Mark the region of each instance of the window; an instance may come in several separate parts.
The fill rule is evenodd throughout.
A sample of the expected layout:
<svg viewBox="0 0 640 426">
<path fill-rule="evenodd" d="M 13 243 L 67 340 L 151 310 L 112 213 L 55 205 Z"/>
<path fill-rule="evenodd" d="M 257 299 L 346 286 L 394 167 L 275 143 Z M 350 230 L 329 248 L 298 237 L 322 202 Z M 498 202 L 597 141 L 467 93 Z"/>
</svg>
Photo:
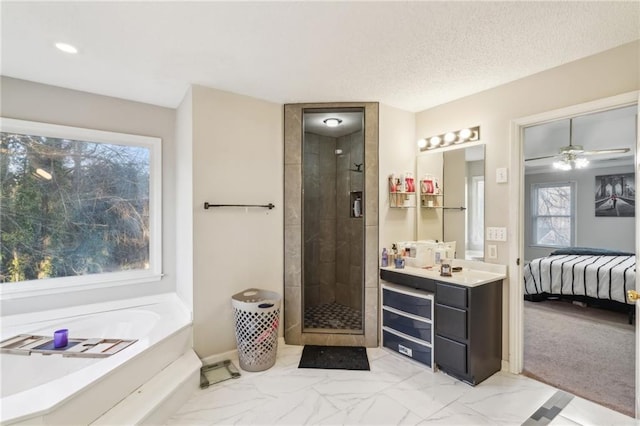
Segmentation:
<svg viewBox="0 0 640 426">
<path fill-rule="evenodd" d="M 531 206 L 532 212 L 532 245 L 537 246 L 565 247 L 574 245 L 575 237 L 574 233 L 575 225 L 575 183 L 548 183 L 532 185 L 532 202 Z"/>
<path fill-rule="evenodd" d="M 484 242 L 484 176 L 471 176 L 471 185 L 470 198 L 468 214 L 467 238 L 468 248 L 471 250 L 483 250 Z"/>
<path fill-rule="evenodd" d="M 114 284 L 159 278 L 161 271 L 161 217 L 161 141 L 157 138 L 130 135 L 7 119 L 2 118 L 0 131 L 0 290 L 4 295 L 7 291 L 18 289 L 110 283 Z"/>
</svg>

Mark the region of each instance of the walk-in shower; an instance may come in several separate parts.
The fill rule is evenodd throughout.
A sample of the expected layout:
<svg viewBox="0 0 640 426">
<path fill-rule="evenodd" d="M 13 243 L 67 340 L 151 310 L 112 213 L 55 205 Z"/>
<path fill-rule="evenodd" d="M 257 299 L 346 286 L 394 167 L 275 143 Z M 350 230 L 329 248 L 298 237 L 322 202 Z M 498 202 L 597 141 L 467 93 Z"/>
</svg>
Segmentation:
<svg viewBox="0 0 640 426">
<path fill-rule="evenodd" d="M 364 269 L 364 218 L 367 213 L 364 209 L 364 166 L 364 108 L 320 109 L 303 109 L 302 174 L 302 212 L 303 216 L 302 239 L 302 296 L 303 332 L 363 333 Z"/>
<path fill-rule="evenodd" d="M 321 103 L 287 104 L 284 109 L 284 334 L 286 343 L 293 344 L 376 347 L 378 343 L 379 277 L 378 265 L 379 251 L 378 243 L 379 177 L 378 169 L 379 105 L 374 102 L 342 102 L 338 103 Z"/>
</svg>

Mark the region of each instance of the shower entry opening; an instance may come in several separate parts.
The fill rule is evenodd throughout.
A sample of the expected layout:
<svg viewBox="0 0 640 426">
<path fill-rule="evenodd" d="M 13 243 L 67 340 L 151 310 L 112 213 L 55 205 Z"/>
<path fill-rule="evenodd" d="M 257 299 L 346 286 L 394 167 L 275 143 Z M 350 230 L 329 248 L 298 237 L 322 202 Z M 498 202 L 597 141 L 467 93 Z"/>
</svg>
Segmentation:
<svg viewBox="0 0 640 426">
<path fill-rule="evenodd" d="M 364 334 L 364 291 L 365 227 L 364 222 L 365 212 L 364 108 L 303 109 L 302 178 L 302 308 L 304 332 L 325 333 Z"/>
</svg>

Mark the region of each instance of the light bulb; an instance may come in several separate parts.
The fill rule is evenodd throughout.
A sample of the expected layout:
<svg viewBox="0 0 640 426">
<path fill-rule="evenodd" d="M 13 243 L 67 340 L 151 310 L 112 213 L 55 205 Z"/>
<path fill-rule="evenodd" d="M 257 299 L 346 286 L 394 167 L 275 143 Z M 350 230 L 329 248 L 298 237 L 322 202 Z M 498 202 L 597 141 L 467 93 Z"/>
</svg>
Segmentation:
<svg viewBox="0 0 640 426">
<path fill-rule="evenodd" d="M 322 121 L 329 127 L 336 127 L 341 124 L 342 120 L 337 118 L 329 118 Z"/>
<path fill-rule="evenodd" d="M 565 161 L 560 160 L 554 162 L 553 165 L 554 168 L 565 171 L 570 170 L 571 170 L 571 164 Z"/>
<path fill-rule="evenodd" d="M 444 135 L 444 140 L 446 143 L 450 143 L 454 141 L 456 138 L 456 137 L 455 133 L 451 132 L 449 132 Z"/>
<path fill-rule="evenodd" d="M 441 142 L 441 138 L 438 136 L 434 136 L 430 138 L 429 142 L 431 146 L 432 147 L 437 147 Z"/>
<path fill-rule="evenodd" d="M 420 149 L 426 148 L 428 141 L 424 138 L 417 140 L 417 144 Z"/>
<path fill-rule="evenodd" d="M 472 132 L 470 129 L 466 128 L 459 131 L 459 136 L 461 140 L 465 140 L 470 138 L 472 134 Z"/>
<path fill-rule="evenodd" d="M 588 166 L 589 162 L 586 158 L 577 158 L 575 161 L 575 168 L 579 169 L 581 168 L 585 168 Z"/>
</svg>

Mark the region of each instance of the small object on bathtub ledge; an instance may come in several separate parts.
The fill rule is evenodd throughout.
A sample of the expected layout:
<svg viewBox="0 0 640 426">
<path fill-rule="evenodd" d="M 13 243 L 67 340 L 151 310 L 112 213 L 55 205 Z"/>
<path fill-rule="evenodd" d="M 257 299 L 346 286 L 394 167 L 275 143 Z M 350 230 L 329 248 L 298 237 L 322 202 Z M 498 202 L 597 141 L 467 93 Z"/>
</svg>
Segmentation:
<svg viewBox="0 0 640 426">
<path fill-rule="evenodd" d="M 57 349 L 63 348 L 67 346 L 68 344 L 68 329 L 59 329 L 54 332 L 54 348 Z"/>
<path fill-rule="evenodd" d="M 239 378 L 241 374 L 229 359 L 219 362 L 201 367 L 200 382 L 200 386 L 203 390 L 213 384 L 214 384 L 233 378 Z"/>
<path fill-rule="evenodd" d="M 453 267 L 451 268 L 452 272 L 461 272 L 463 268 L 460 266 L 456 266 L 458 267 Z"/>
<path fill-rule="evenodd" d="M 0 353 L 5 353 L 21 355 L 29 355 L 32 353 L 38 353 L 46 355 L 57 354 L 73 357 L 103 358 L 114 354 L 124 349 L 137 341 L 137 339 L 119 339 L 97 338 L 92 339 L 78 338 L 69 339 L 67 334 L 66 344 L 62 346 L 57 345 L 64 343 L 62 337 L 58 337 L 56 342 L 56 337 L 35 335 L 25 334 L 21 334 L 4 340 L 0 342 Z"/>
</svg>

